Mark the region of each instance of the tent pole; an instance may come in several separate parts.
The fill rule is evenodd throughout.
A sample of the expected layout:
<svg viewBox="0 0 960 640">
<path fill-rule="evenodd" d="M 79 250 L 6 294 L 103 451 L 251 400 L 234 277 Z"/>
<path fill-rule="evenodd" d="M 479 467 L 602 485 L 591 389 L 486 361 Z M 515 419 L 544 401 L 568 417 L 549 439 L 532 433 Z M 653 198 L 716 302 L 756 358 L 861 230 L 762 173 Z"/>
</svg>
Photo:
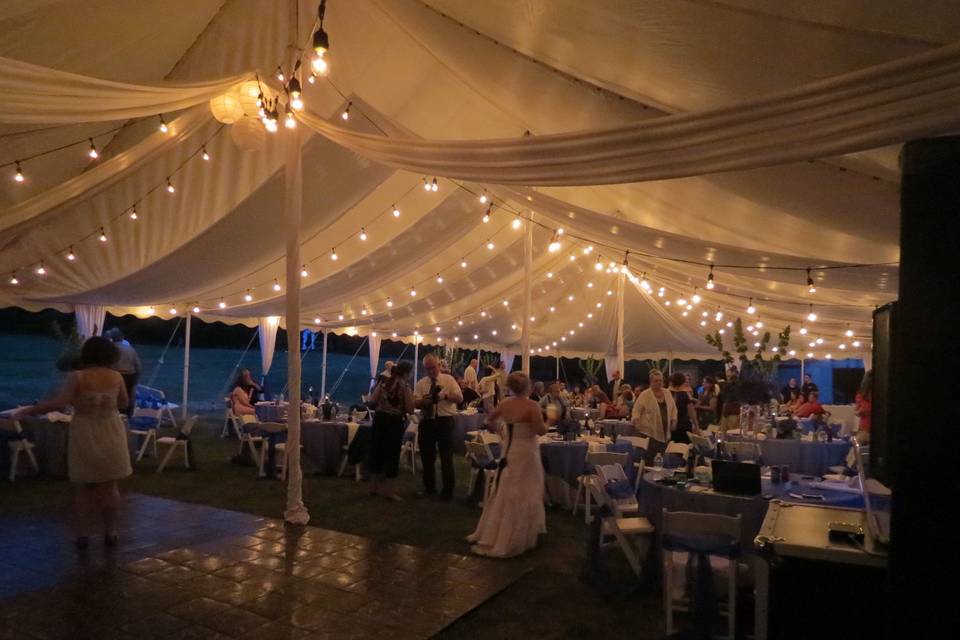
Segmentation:
<svg viewBox="0 0 960 640">
<path fill-rule="evenodd" d="M 556 376 L 555 380 L 559 381 L 560 379 L 560 357 L 559 350 L 556 354 L 555 358 L 556 362 Z"/>
<path fill-rule="evenodd" d="M 803 384 L 805 365 L 805 357 L 801 355 L 800 361 L 801 359 L 800 383 L 802 387 Z"/>
<path fill-rule="evenodd" d="M 326 396 L 327 359 L 327 349 L 328 331 L 324 328 L 323 333 L 322 367 L 321 378 L 321 392 L 320 397 L 322 402 Z"/>
<path fill-rule="evenodd" d="M 289 404 L 287 428 L 286 465 L 288 476 L 286 503 L 284 519 L 292 524 L 306 525 L 310 517 L 302 498 L 302 472 L 300 464 L 300 433 L 301 367 L 299 334 L 301 309 L 300 244 L 300 232 L 302 213 L 302 158 L 300 128 L 283 132 L 286 144 L 284 207 L 284 217 L 286 237 L 286 319 L 288 341 L 288 380 Z M 291 31 L 296 32 L 296 25 L 291 20 Z"/>
<path fill-rule="evenodd" d="M 533 226 L 532 221 L 527 221 L 525 227 L 524 254 L 524 273 L 523 277 L 524 295 L 522 308 L 523 310 L 521 344 L 522 356 L 522 369 L 528 376 L 532 374 L 530 363 L 530 340 L 529 321 L 531 309 L 531 279 L 533 244 Z"/>
<path fill-rule="evenodd" d="M 181 418 L 186 421 L 188 413 L 188 398 L 189 380 L 190 360 L 192 315 L 189 308 L 186 313 L 185 345 L 183 369 L 183 390 L 182 395 Z"/>
<path fill-rule="evenodd" d="M 625 311 L 624 307 L 625 285 L 626 274 L 620 273 L 618 280 L 617 322 L 617 368 L 621 376 L 620 381 L 624 379 L 625 370 L 624 335 L 624 319 Z"/>
<path fill-rule="evenodd" d="M 419 359 L 419 346 L 420 338 L 419 334 L 414 336 L 415 344 L 414 356 L 413 373 L 413 380 L 415 384 L 417 380 L 418 371 Z"/>
</svg>

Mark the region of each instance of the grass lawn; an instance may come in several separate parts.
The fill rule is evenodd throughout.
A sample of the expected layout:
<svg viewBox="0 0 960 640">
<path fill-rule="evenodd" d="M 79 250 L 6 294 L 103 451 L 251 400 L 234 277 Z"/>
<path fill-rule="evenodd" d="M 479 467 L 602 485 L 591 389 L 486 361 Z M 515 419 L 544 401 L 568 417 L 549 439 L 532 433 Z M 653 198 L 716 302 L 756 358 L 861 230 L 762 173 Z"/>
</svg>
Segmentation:
<svg viewBox="0 0 960 640">
<path fill-rule="evenodd" d="M 662 638 L 663 622 L 661 602 L 655 586 L 638 587 L 621 554 L 614 550 L 603 556 L 610 575 L 603 580 L 583 578 L 586 528 L 582 520 L 563 510 L 547 510 L 547 533 L 535 551 L 517 559 L 496 561 L 515 563 L 530 570 L 518 582 L 447 629 L 443 638 L 477 638 L 483 636 L 555 638 L 584 638 L 610 634 L 640 638 Z M 481 511 L 458 500 L 448 503 L 415 498 L 420 479 L 402 470 L 397 489 L 407 499 L 400 504 L 369 496 L 367 483 L 357 483 L 351 478 L 305 477 L 303 490 L 311 525 L 364 536 L 383 541 L 414 545 L 441 551 L 468 554 L 470 549 L 464 538 L 475 526 Z M 220 440 L 217 419 L 208 419 L 193 434 L 197 470 L 188 472 L 174 466 L 159 475 L 153 473 L 157 462 L 147 458 L 137 466 L 134 476 L 122 483 L 125 490 L 277 518 L 282 517 L 285 491 L 282 482 L 255 479 L 255 468 L 229 464 L 237 448 L 236 440 Z M 21 478 L 13 485 L 0 483 L 0 513 L 28 509 L 68 509 L 72 492 L 68 482 Z M 461 457 L 457 460 L 458 496 L 465 495 L 469 469 Z"/>
</svg>

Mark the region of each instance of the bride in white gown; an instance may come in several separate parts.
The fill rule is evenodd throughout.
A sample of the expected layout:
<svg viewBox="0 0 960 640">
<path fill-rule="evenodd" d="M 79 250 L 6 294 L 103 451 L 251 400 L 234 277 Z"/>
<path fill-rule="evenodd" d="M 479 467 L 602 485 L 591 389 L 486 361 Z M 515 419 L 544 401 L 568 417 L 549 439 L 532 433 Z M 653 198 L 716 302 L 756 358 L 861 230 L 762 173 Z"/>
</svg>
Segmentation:
<svg viewBox="0 0 960 640">
<path fill-rule="evenodd" d="M 510 374 L 507 385 L 514 395 L 502 401 L 486 420 L 490 423 L 502 419 L 502 456 L 508 463 L 501 469 L 495 496 L 486 502 L 477 528 L 466 540 L 473 544 L 472 553 L 493 557 L 514 557 L 536 547 L 538 535 L 546 532 L 543 493 L 544 478 L 537 436 L 545 434 L 546 430 L 539 405 L 529 399 L 530 381 L 526 373 L 517 372 Z"/>
</svg>

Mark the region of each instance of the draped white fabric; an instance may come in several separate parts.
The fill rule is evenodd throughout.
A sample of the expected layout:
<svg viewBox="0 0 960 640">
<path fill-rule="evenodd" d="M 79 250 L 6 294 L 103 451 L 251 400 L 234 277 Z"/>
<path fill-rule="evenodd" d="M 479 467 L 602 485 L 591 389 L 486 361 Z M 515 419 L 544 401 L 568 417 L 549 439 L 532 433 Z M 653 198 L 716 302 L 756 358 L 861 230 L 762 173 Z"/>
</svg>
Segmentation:
<svg viewBox="0 0 960 640">
<path fill-rule="evenodd" d="M 75 317 L 77 325 L 77 331 L 81 338 L 85 338 L 102 335 L 106 312 L 106 307 L 102 305 L 98 305 L 76 304 L 74 308 Z"/>
<path fill-rule="evenodd" d="M 503 184 L 569 186 L 657 180 L 755 168 L 865 150 L 960 127 L 960 43 L 929 52 L 718 110 L 657 118 L 630 125 L 591 131 L 501 140 L 434 140 L 398 139 L 352 132 L 304 112 L 299 118 L 320 134 L 377 161 L 411 170 L 469 180 Z"/>
<path fill-rule="evenodd" d="M 508 350 L 504 349 L 506 350 L 501 350 L 500 355 L 501 360 L 505 363 L 506 372 L 509 373 L 513 370 L 513 366 L 516 353 L 512 350 Z"/>
<path fill-rule="evenodd" d="M 608 381 L 614 372 L 618 370 L 618 356 L 615 354 L 611 355 L 607 354 L 608 355 L 604 355 L 604 364 L 605 374 Z"/>
<path fill-rule="evenodd" d="M 510 224 L 515 212 L 532 212 L 547 227 L 535 230 L 531 343 L 543 357 L 556 348 L 571 356 L 614 353 L 616 318 L 608 272 L 592 268 L 596 255 L 619 262 L 629 248 L 631 268 L 653 282 L 653 292 L 627 286 L 624 349 L 627 358 L 717 356 L 702 335 L 741 314 L 751 295 L 768 327 L 798 327 L 813 302 L 820 320 L 807 327 L 836 350 L 848 326 L 868 349 L 871 309 L 896 297 L 899 224 L 897 146 L 870 148 L 921 133 L 947 133 L 957 126 L 956 42 L 960 41 L 960 18 L 943 6 L 913 11 L 897 0 L 851 0 L 840 9 L 822 4 L 805 8 L 748 0 L 698 3 L 655 0 L 525 3 L 508 0 L 375 0 L 330 3 L 326 26 L 336 43 L 329 79 L 303 86 L 308 119 L 337 123 L 330 136 L 304 135 L 301 244 L 303 324 L 356 335 L 391 332 L 409 343 L 417 330 L 426 343 L 517 352 L 522 321 L 522 242 Z M 281 202 L 284 130 L 265 137 L 259 150 L 243 151 L 233 142 L 235 124 L 219 129 L 202 103 L 170 120 L 171 135 L 159 135 L 155 118 L 168 91 L 217 84 L 208 78 L 238 78 L 256 68 L 268 83 L 291 41 L 307 42 L 311 25 L 302 19 L 298 37 L 290 38 L 293 2 L 173 0 L 163 6 L 107 0 L 86 7 L 90 20 L 66 5 L 27 0 L 0 15 L 0 56 L 80 76 L 61 79 L 104 101 L 100 123 L 62 126 L 64 113 L 47 112 L 45 123 L 0 124 L 0 305 L 70 309 L 74 303 L 108 305 L 111 313 L 167 316 L 167 309 L 199 306 L 202 319 L 258 324 L 258 318 L 285 314 L 284 233 L 275 216 Z M 131 99 L 144 118 L 125 122 L 127 103 L 108 104 L 111 84 L 139 86 Z M 645 182 L 589 186 L 528 186 L 523 182 L 543 178 L 542 184 L 644 178 Z M 684 317 L 676 303 L 699 285 L 703 302 Z M 396 171 L 394 144 L 408 149 L 416 171 Z M 763 268 L 717 268 L 716 291 L 702 289 L 710 263 Z M 490 223 L 482 223 L 478 192 L 496 200 Z M 568 230 L 560 253 L 547 252 L 553 227 Z M 812 266 L 817 295 L 806 294 L 804 267 Z M 85 156 L 87 136 L 96 136 L 100 160 Z M 418 187 L 436 174 L 441 191 L 429 194 Z M 666 180 L 647 178 L 715 170 L 725 172 Z M 136 223 L 124 214 L 134 202 L 143 202 Z M 453 183 L 459 169 L 484 179 Z M 314 15 L 316 2 L 301 1 L 300 15 Z M 23 183 L 8 179 L 23 158 Z M 161 187 L 171 174 L 177 189 L 172 197 Z M 349 122 L 338 118 L 348 99 L 353 104 Z M 31 95 L 57 109 L 55 96 Z M 33 159 L 33 153 L 81 142 Z M 204 144 L 212 160 L 195 159 Z M 837 157 L 839 148 L 864 151 Z M 17 100 L 0 109 L 24 109 Z M 102 226 L 110 242 L 97 241 Z M 64 260 L 71 246 L 78 260 Z"/>
<path fill-rule="evenodd" d="M 371 334 L 367 337 L 369 349 L 369 364 L 371 387 L 378 374 L 380 350 L 381 348 L 382 337 L 379 333 L 376 335 Z"/>
<path fill-rule="evenodd" d="M 0 106 L 0 123 L 70 123 L 104 121 L 151 116 L 181 110 L 210 100 L 253 75 L 248 73 L 202 82 L 181 83 L 173 82 L 163 85 L 146 85 L 111 81 L 57 70 L 0 56 L 0 93 L 5 96 Z"/>
<path fill-rule="evenodd" d="M 259 317 L 258 324 L 259 329 L 258 335 L 261 357 L 261 372 L 264 377 L 269 373 L 272 364 L 276 343 L 276 338 L 279 326 L 279 318 L 275 316 Z"/>
</svg>

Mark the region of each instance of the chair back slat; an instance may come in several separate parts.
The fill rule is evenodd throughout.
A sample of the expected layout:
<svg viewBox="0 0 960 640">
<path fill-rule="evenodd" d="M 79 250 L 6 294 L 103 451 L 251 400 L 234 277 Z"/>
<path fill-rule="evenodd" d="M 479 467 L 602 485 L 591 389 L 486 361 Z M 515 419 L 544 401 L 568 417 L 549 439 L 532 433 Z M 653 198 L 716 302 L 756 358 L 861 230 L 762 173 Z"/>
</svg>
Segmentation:
<svg viewBox="0 0 960 640">
<path fill-rule="evenodd" d="M 723 536 L 739 540 L 741 536 L 742 522 L 742 516 L 727 516 L 715 514 L 681 511 L 670 511 L 663 508 L 660 530 L 663 535 L 696 535 Z"/>
</svg>

